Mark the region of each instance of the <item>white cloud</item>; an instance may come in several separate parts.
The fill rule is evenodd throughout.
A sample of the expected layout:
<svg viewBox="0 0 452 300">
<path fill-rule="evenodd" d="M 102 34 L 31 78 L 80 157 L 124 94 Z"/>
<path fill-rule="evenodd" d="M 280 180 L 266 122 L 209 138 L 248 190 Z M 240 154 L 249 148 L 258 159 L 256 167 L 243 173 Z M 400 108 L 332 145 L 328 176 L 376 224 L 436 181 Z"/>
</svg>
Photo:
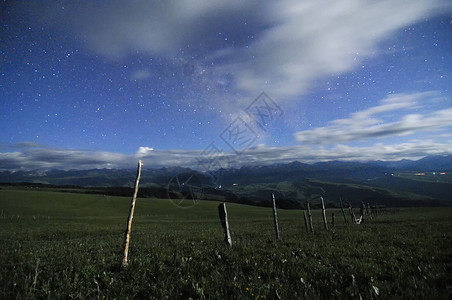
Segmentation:
<svg viewBox="0 0 452 300">
<path fill-rule="evenodd" d="M 39 7 L 36 11 L 41 13 L 47 21 L 69 23 L 76 34 L 84 36 L 90 49 L 107 57 L 123 56 L 139 51 L 162 55 L 173 55 L 188 44 L 196 46 L 211 40 L 218 31 L 231 29 L 230 20 L 234 20 L 234 16 L 240 16 L 244 12 L 249 15 L 254 11 L 253 1 L 191 0 L 163 1 L 156 0 L 144 1 L 133 1 L 109 0 L 84 3 L 82 9 L 79 4 L 65 2 L 65 10 L 60 10 L 60 5 L 48 8 Z M 223 28 L 224 24 L 228 24 L 229 28 Z"/>
<path fill-rule="evenodd" d="M 154 148 L 146 147 L 139 147 L 139 148 L 136 154 L 138 156 L 144 156 L 148 154 L 150 154 L 148 153 L 154 150 Z"/>
<path fill-rule="evenodd" d="M 436 94 L 431 92 L 426 93 L 408 94 L 402 94 L 392 95 L 382 100 L 380 105 L 352 114 L 349 118 L 336 120 L 332 121 L 330 126 L 316 128 L 295 133 L 295 137 L 297 141 L 303 144 L 321 144 L 330 145 L 355 141 L 361 141 L 372 138 L 378 138 L 402 135 L 409 135 L 417 132 L 437 129 L 452 126 L 452 108 L 444 109 L 427 113 L 415 113 L 407 114 L 406 110 L 415 108 L 419 109 L 436 99 Z M 401 116 L 398 121 L 385 122 L 385 119 L 375 117 L 388 112 Z"/>
<path fill-rule="evenodd" d="M 78 169 L 108 168 L 128 166 L 133 161 L 126 155 L 118 153 L 105 152 L 64 149 L 56 149 L 41 147 L 32 147 L 34 148 L 24 149 L 20 152 L 12 152 L 0 153 L 0 161 L 1 169 L 12 170 L 54 169 L 63 169 L 61 170 Z"/>
<path fill-rule="evenodd" d="M 225 1 L 221 0 L 133 1 L 113 1 L 86 2 L 83 7 L 70 2 L 65 2 L 65 11 L 58 5 L 45 8 L 38 4 L 27 4 L 29 11 L 47 23 L 64 24 L 85 41 L 88 48 L 97 54 L 112 58 L 119 56 L 135 55 L 140 52 L 171 59 L 177 54 L 209 69 L 207 73 L 215 77 L 214 81 L 230 75 L 234 91 L 229 90 L 223 92 L 245 92 L 245 97 L 258 95 L 261 91 L 268 91 L 272 96 L 282 100 L 302 94 L 307 91 L 314 80 L 323 76 L 350 71 L 360 63 L 361 58 L 381 54 L 377 44 L 387 38 L 392 32 L 430 16 L 452 11 L 452 4 L 445 0 L 383 0 L 379 1 L 361 0 L 345 0 Z M 137 79 L 146 78 L 146 73 L 136 73 Z"/>
<path fill-rule="evenodd" d="M 134 168 L 138 159 L 143 161 L 145 168 L 155 168 L 181 166 L 201 170 L 205 170 L 200 164 L 200 159 L 207 159 L 202 155 L 202 151 L 190 150 L 151 150 L 141 151 L 144 147 L 140 147 L 136 154 L 126 155 L 117 153 L 89 151 L 78 151 L 65 149 L 33 148 L 15 152 L 0 153 L 0 170 L 16 170 L 59 169 L 63 170 L 76 169 L 111 168 Z M 311 147 L 303 145 L 288 147 L 267 147 L 263 145 L 250 149 L 239 155 L 229 155 L 230 167 L 239 167 L 243 165 L 261 165 L 299 161 L 306 163 L 312 163 L 322 161 L 340 160 L 345 161 L 361 161 L 382 160 L 391 161 L 403 159 L 418 159 L 428 155 L 439 155 L 452 154 L 452 140 L 439 143 L 432 140 L 416 140 L 405 143 L 387 145 L 380 143 L 364 147 L 354 147 L 341 144 L 329 149 L 322 147 Z"/>
<path fill-rule="evenodd" d="M 239 88 L 254 93 L 264 90 L 279 98 L 286 98 L 304 93 L 310 86 L 314 79 L 334 73 L 343 73 L 351 70 L 359 64 L 361 57 L 372 56 L 378 43 L 386 38 L 392 32 L 403 27 L 416 22 L 432 13 L 436 13 L 444 2 L 436 1 L 367 1 L 353 0 L 331 1 L 295 1 L 274 1 L 269 4 L 267 17 L 274 22 L 272 26 L 260 34 L 256 41 L 246 49 L 232 49 L 229 55 L 231 62 L 225 69 L 235 76 Z"/>
<path fill-rule="evenodd" d="M 134 71 L 131 75 L 131 80 L 139 81 L 142 80 L 149 78 L 151 75 L 151 74 L 148 70 L 144 70 L 138 70 Z"/>
</svg>

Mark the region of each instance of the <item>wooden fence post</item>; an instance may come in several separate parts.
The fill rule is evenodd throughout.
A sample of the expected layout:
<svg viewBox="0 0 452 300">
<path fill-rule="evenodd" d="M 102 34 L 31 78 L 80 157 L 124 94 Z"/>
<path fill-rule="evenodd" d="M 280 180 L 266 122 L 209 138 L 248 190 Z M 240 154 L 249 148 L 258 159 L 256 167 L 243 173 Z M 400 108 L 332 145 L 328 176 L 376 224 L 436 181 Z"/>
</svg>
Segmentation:
<svg viewBox="0 0 452 300">
<path fill-rule="evenodd" d="M 122 263 L 122 267 L 127 267 L 128 265 L 128 252 L 130 240 L 131 231 L 132 227 L 132 223 L 135 207 L 136 200 L 138 191 L 139 182 L 141 174 L 142 162 L 140 159 L 138 162 L 137 173 L 135 183 L 134 193 L 132 199 L 127 225 L 127 226 L 125 234 L 124 255 Z"/>
<path fill-rule="evenodd" d="M 375 205 L 375 217 L 378 217 L 378 207 L 376 202 Z"/>
<path fill-rule="evenodd" d="M 356 224 L 356 220 L 352 207 L 350 202 L 348 202 L 348 205 L 349 211 L 352 221 L 353 224 Z"/>
<path fill-rule="evenodd" d="M 309 228 L 307 215 L 305 209 L 303 212 L 305 224 L 307 232 L 308 233 L 310 232 L 310 228 Z"/>
<path fill-rule="evenodd" d="M 224 230 L 225 240 L 226 244 L 230 247 L 232 246 L 232 240 L 229 229 L 228 218 L 226 206 L 226 203 L 220 203 L 218 207 L 220 220 L 223 228 Z"/>
<path fill-rule="evenodd" d="M 329 230 L 328 227 L 326 213 L 325 204 L 324 206 L 324 201 L 323 197 L 320 197 L 321 201 L 322 209 L 323 218 L 325 230 L 327 231 Z"/>
<path fill-rule="evenodd" d="M 341 209 L 345 224 L 348 224 L 348 219 L 346 218 L 345 211 L 344 211 L 342 199 L 340 199 L 340 205 Z"/>
<path fill-rule="evenodd" d="M 373 218 L 370 204 L 368 202 L 367 205 L 367 211 L 370 219 L 372 220 Z"/>
<path fill-rule="evenodd" d="M 276 237 L 279 241 L 280 238 L 280 234 L 278 222 L 276 207 L 275 198 L 274 194 L 272 193 L 273 212 L 274 221 L 274 225 L 275 229 Z"/>
<path fill-rule="evenodd" d="M 332 226 L 334 229 L 335 225 L 335 215 L 333 211 L 332 216 Z"/>
<path fill-rule="evenodd" d="M 312 220 L 312 216 L 310 208 L 309 202 L 306 202 L 308 214 L 309 220 L 309 226 L 311 233 L 315 234 L 314 233 L 313 223 Z"/>
</svg>

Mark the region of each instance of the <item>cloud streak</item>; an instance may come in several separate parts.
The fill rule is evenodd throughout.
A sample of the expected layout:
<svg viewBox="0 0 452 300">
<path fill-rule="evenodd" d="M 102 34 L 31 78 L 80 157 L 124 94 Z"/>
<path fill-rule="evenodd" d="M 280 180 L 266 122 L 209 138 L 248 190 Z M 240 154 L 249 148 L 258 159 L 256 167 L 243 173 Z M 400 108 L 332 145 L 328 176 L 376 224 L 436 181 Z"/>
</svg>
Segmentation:
<svg viewBox="0 0 452 300">
<path fill-rule="evenodd" d="M 252 97 L 264 90 L 271 92 L 274 97 L 283 100 L 305 93 L 315 79 L 335 73 L 347 72 L 355 68 L 363 58 L 379 54 L 378 44 L 395 31 L 427 17 L 452 11 L 452 4 L 444 0 L 420 0 L 416 1 L 396 0 L 371 1 L 365 0 L 314 0 L 300 1 L 296 0 L 274 1 L 227 1 L 217 0 L 137 1 L 127 2 L 115 0 L 90 2 L 81 7 L 70 2 L 65 2 L 65 11 L 59 7 L 42 8 L 40 4 L 27 4 L 30 11 L 46 22 L 65 25 L 78 37 L 82 37 L 87 47 L 94 53 L 110 58 L 134 55 L 138 52 L 169 59 L 177 56 L 190 61 L 196 60 L 195 65 L 201 65 L 207 69 L 206 74 L 215 74 L 214 79 L 229 78 L 235 90 Z M 137 79 L 145 79 L 145 75 L 136 73 Z"/>
<path fill-rule="evenodd" d="M 277 97 L 282 98 L 287 98 L 304 93 L 310 86 L 314 79 L 334 73 L 343 73 L 351 70 L 360 63 L 361 58 L 368 56 L 374 56 L 375 46 L 394 31 L 417 21 L 430 14 L 436 14 L 445 2 L 433 1 L 375 1 L 344 0 L 340 1 L 295 1 L 274 2 L 270 5 L 267 17 L 277 24 L 265 30 L 246 52 L 241 49 L 235 49 L 230 52 L 231 57 L 239 57 L 228 66 L 231 73 L 236 75 L 238 86 L 246 91 L 267 90 Z"/>
<path fill-rule="evenodd" d="M 146 147 L 140 147 L 136 154 L 126 155 L 117 153 L 34 147 L 20 151 L 0 153 L 0 170 L 38 170 L 59 169 L 63 170 L 78 169 L 113 168 L 134 168 L 138 159 L 143 160 L 145 168 L 155 168 L 181 166 L 206 171 L 198 161 L 206 158 L 202 156 L 202 151 L 190 150 L 152 150 Z M 441 143 L 430 140 L 416 140 L 405 143 L 386 145 L 380 143 L 364 147 L 354 147 L 340 144 L 330 149 L 304 146 L 280 147 L 266 147 L 262 145 L 247 151 L 240 155 L 229 155 L 230 167 L 237 167 L 248 165 L 264 165 L 297 161 L 308 163 L 336 160 L 349 161 L 359 161 L 382 160 L 390 161 L 404 159 L 417 159 L 429 155 L 439 155 L 452 154 L 452 139 Z"/>
<path fill-rule="evenodd" d="M 323 127 L 302 131 L 295 133 L 295 137 L 297 141 L 303 144 L 319 144 L 328 145 L 358 141 L 374 138 L 380 138 L 394 136 L 408 135 L 422 131 L 434 130 L 452 126 L 452 108 L 449 108 L 422 114 L 418 113 L 406 114 L 397 121 L 387 122 L 376 116 L 388 113 L 402 115 L 405 110 L 425 107 L 420 103 L 430 102 L 438 97 L 436 94 L 431 92 L 426 93 L 408 94 L 402 94 L 392 95 L 381 101 L 380 105 L 352 114 L 349 118 L 336 120 L 332 121 L 330 126 Z"/>
<path fill-rule="evenodd" d="M 333 160 L 354 161 L 416 159 L 429 155 L 452 154 L 452 136 L 440 130 L 452 126 L 452 108 L 434 110 L 434 103 L 448 100 L 435 91 L 411 94 L 394 94 L 382 99 L 378 105 L 351 114 L 349 118 L 331 121 L 331 125 L 295 133 L 295 137 L 301 145 L 286 147 L 268 147 L 262 144 L 247 150 L 239 156 L 228 153 L 221 153 L 220 156 L 205 155 L 205 150 L 159 150 L 152 147 L 140 146 L 134 154 L 124 154 L 109 152 L 50 148 L 34 143 L 20 143 L 10 147 L 11 151 L 0 153 L 0 170 L 74 169 L 115 168 L 133 168 L 138 160 L 143 160 L 145 167 L 153 168 L 181 166 L 202 170 L 209 165 L 220 167 L 239 167 L 243 165 L 259 165 L 299 161 L 308 163 Z M 431 135 L 428 139 L 417 140 L 413 138 L 409 141 L 389 144 L 374 139 L 379 138 L 412 134 L 431 130 L 438 131 L 436 136 Z M 365 140 L 371 140 L 368 146 L 352 146 L 346 143 Z M 394 115 L 400 116 L 398 121 L 386 121 L 394 119 Z M 221 161 L 216 165 L 213 160 Z M 416 110 L 424 113 L 412 113 Z"/>
</svg>

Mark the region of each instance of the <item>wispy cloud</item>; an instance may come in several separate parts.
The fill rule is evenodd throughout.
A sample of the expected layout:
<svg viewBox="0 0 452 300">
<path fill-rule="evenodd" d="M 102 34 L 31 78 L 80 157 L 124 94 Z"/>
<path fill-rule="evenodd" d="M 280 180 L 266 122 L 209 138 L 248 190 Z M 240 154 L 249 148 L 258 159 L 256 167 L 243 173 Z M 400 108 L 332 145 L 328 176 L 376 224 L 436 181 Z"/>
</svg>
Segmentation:
<svg viewBox="0 0 452 300">
<path fill-rule="evenodd" d="M 427 17 L 452 11 L 452 4 L 445 0 L 419 0 L 415 1 L 397 0 L 370 1 L 366 0 L 331 0 L 237 1 L 209 0 L 145 1 L 126 2 L 115 0 L 85 3 L 83 7 L 70 2 L 65 2 L 63 11 L 60 5 L 44 7 L 39 4 L 31 5 L 30 11 L 42 20 L 64 24 L 77 36 L 83 36 L 87 47 L 95 53 L 110 58 L 133 55 L 139 52 L 170 59 L 176 57 L 191 61 L 197 66 L 201 65 L 207 76 L 214 76 L 213 81 L 228 78 L 233 89 L 253 96 L 265 90 L 281 100 L 302 94 L 308 90 L 314 79 L 331 74 L 350 71 L 358 65 L 362 58 L 380 54 L 377 45 L 394 31 Z M 145 72 L 133 75 L 138 79 L 146 79 Z M 177 73 L 181 73 L 185 67 L 182 63 Z"/>
<path fill-rule="evenodd" d="M 137 81 L 144 80 L 150 77 L 151 75 L 151 74 L 148 70 L 142 69 L 141 70 L 137 70 L 132 73 L 131 76 L 131 80 Z"/>
<path fill-rule="evenodd" d="M 452 126 L 452 108 L 443 109 L 426 113 L 408 113 L 414 109 L 425 110 L 426 104 L 437 98 L 437 93 L 427 92 L 425 93 L 392 95 L 381 101 L 379 105 L 353 114 L 348 118 L 335 120 L 328 126 L 297 132 L 295 135 L 296 140 L 303 144 L 321 144 L 330 145 L 355 141 L 361 141 L 376 138 L 405 135 Z M 398 119 L 393 116 L 400 116 L 398 121 L 385 121 L 384 116 L 385 112 L 393 115 L 391 119 Z"/>
<path fill-rule="evenodd" d="M 227 69 L 236 76 L 238 86 L 246 91 L 267 90 L 277 97 L 284 98 L 304 93 L 310 86 L 314 79 L 334 73 L 340 73 L 350 71 L 358 65 L 363 57 L 374 56 L 377 43 L 384 39 L 394 31 L 417 21 L 430 14 L 435 14 L 447 4 L 441 1 L 364 1 L 354 0 L 332 1 L 294 1 L 273 1 L 268 7 L 267 18 L 273 21 L 274 25 L 262 32 L 257 40 L 246 49 L 235 49 L 230 52 L 231 62 Z"/>
<path fill-rule="evenodd" d="M 21 151 L 0 153 L 0 169 L 9 170 L 23 170 L 46 169 L 63 169 L 61 170 L 78 169 L 107 168 L 118 168 L 125 167 L 134 161 L 126 155 L 117 153 L 90 151 L 63 149 L 56 149 L 41 147 L 28 148 Z"/>
<path fill-rule="evenodd" d="M 134 168 L 138 159 L 142 160 L 146 168 L 172 167 L 177 166 L 188 167 L 205 171 L 199 160 L 207 159 L 202 155 L 202 151 L 190 150 L 152 150 L 148 147 L 140 147 L 136 154 L 126 155 L 117 153 L 44 148 L 34 147 L 20 151 L 0 153 L 0 170 L 32 170 L 55 169 L 67 170 L 72 169 L 115 168 Z M 417 159 L 429 155 L 437 155 L 452 154 L 452 139 L 442 142 L 438 142 L 431 140 L 415 140 L 404 143 L 388 145 L 380 143 L 364 147 L 355 147 L 339 144 L 332 148 L 302 146 L 282 147 L 267 147 L 263 145 L 246 151 L 240 155 L 229 155 L 230 167 L 239 167 L 245 165 L 261 165 L 299 161 L 307 163 L 336 160 L 349 161 L 391 160 L 410 159 Z"/>
</svg>

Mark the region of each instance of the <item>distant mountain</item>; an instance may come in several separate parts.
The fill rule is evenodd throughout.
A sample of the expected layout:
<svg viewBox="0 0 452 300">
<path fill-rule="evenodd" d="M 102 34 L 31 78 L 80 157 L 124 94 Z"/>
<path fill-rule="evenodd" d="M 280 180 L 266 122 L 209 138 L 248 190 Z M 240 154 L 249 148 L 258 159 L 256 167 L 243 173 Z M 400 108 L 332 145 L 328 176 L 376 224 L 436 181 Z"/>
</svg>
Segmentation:
<svg viewBox="0 0 452 300">
<path fill-rule="evenodd" d="M 65 171 L 59 170 L 37 171 L 19 171 L 15 172 L 7 171 L 0 172 L 0 182 L 21 182 L 40 183 L 58 185 L 75 185 L 87 187 L 110 186 L 133 186 L 136 174 L 136 169 L 92 169 L 90 170 L 71 170 Z M 156 182 L 160 184 L 168 183 L 174 175 L 186 172 L 194 172 L 188 168 L 175 167 L 173 168 L 147 169 L 143 169 L 141 182 L 144 183 Z"/>
<path fill-rule="evenodd" d="M 369 162 L 370 164 L 374 164 L 383 167 L 385 167 L 393 169 L 404 169 L 411 166 L 415 161 L 404 159 L 397 161 L 377 161 Z"/>
<path fill-rule="evenodd" d="M 452 204 L 452 176 L 445 173 L 452 169 L 452 156 L 429 156 L 417 161 L 403 160 L 396 162 L 351 162 L 335 161 L 306 164 L 297 161 L 290 163 L 259 166 L 244 166 L 240 168 L 221 169 L 208 174 L 187 168 L 177 167 L 154 169 L 143 169 L 139 186 L 146 189 L 141 190 L 141 196 L 161 197 L 167 195 L 169 189 L 180 187 L 184 181 L 193 175 L 197 185 L 203 187 L 205 196 L 211 199 L 260 205 L 269 205 L 270 193 L 275 193 L 278 197 L 280 205 L 287 207 L 301 207 L 305 201 L 318 199 L 322 196 L 329 201 L 337 202 L 341 197 L 358 204 L 363 201 L 384 203 L 386 205 L 438 205 L 446 203 Z M 59 170 L 37 171 L 0 172 L 0 183 L 18 183 L 22 182 L 83 187 L 106 194 L 126 195 L 131 192 L 126 188 L 131 188 L 136 175 L 136 169 L 95 169 L 91 170 L 73 170 L 65 171 Z M 173 196 L 181 195 L 179 191 L 173 190 Z"/>
<path fill-rule="evenodd" d="M 399 161 L 391 161 L 387 162 L 383 161 L 379 161 L 369 162 L 372 164 L 393 169 L 400 170 L 422 171 L 426 172 L 431 171 L 441 172 L 440 171 L 446 172 L 447 171 L 452 172 L 452 155 L 433 155 L 422 158 L 416 161 L 408 160 L 404 159 Z"/>
<path fill-rule="evenodd" d="M 444 155 L 437 155 L 433 156 L 428 156 L 414 162 L 409 166 L 405 168 L 408 169 L 416 171 L 434 171 L 438 172 L 443 171 L 443 172 L 448 171 L 452 171 L 452 155 L 442 156 Z"/>
</svg>

